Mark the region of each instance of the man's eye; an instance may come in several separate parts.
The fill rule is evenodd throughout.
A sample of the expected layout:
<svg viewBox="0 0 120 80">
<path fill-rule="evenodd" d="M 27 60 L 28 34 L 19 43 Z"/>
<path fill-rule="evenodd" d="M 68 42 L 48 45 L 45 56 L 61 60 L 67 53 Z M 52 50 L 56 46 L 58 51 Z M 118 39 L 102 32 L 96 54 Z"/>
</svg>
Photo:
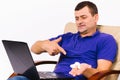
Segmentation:
<svg viewBox="0 0 120 80">
<path fill-rule="evenodd" d="M 82 16 L 82 19 L 86 19 L 88 17 L 86 16 Z"/>
<path fill-rule="evenodd" d="M 76 18 L 75 18 L 76 21 L 80 19 Z"/>
</svg>

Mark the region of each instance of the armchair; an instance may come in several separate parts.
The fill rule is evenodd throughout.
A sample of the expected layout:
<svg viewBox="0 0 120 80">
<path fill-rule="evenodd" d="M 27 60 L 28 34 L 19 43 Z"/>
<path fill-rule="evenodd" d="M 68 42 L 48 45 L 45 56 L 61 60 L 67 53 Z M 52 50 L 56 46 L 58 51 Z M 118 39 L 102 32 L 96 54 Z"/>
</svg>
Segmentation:
<svg viewBox="0 0 120 80">
<path fill-rule="evenodd" d="M 118 51 L 116 59 L 112 66 L 111 70 L 99 71 L 101 72 L 96 73 L 89 78 L 87 79 L 90 80 L 99 80 L 104 77 L 107 76 L 107 80 L 117 80 L 118 76 L 120 73 L 120 66 L 119 68 L 120 64 L 120 26 L 111 26 L 101 25 L 96 26 L 99 27 L 97 28 L 101 30 L 100 31 L 111 34 L 112 35 L 113 35 L 117 42 L 118 46 Z M 66 24 L 64 31 L 64 33 L 70 32 L 74 32 L 72 33 L 77 32 L 77 29 L 75 23 L 70 22 Z M 37 66 L 43 64 L 57 64 L 57 62 L 55 61 L 38 61 L 40 62 L 35 62 L 36 67 Z M 13 73 L 10 77 L 12 77 L 16 75 L 18 75 Z"/>
</svg>

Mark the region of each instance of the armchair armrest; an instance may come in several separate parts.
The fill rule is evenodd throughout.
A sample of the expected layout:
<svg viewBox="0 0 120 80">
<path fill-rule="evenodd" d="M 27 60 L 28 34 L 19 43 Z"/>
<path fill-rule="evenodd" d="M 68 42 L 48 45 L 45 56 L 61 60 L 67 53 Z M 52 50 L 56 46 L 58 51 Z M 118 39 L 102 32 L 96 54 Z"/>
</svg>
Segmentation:
<svg viewBox="0 0 120 80">
<path fill-rule="evenodd" d="M 19 74 L 13 73 L 8 77 L 10 78 L 18 75 Z"/>
<path fill-rule="evenodd" d="M 99 80 L 106 76 L 113 74 L 120 74 L 120 70 L 103 70 L 105 71 L 101 71 L 96 73 L 89 78 L 87 79 L 90 80 Z"/>
<path fill-rule="evenodd" d="M 35 66 L 37 66 L 43 64 L 57 64 L 57 61 L 36 61 L 34 62 Z"/>
</svg>

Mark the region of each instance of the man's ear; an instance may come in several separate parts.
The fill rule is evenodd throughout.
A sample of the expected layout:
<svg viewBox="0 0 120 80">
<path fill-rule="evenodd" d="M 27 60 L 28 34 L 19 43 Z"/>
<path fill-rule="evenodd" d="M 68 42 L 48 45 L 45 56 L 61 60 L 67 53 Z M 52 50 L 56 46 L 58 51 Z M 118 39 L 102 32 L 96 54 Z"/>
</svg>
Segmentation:
<svg viewBox="0 0 120 80">
<path fill-rule="evenodd" d="M 95 14 L 94 17 L 96 24 L 98 22 L 99 16 L 98 14 Z"/>
</svg>

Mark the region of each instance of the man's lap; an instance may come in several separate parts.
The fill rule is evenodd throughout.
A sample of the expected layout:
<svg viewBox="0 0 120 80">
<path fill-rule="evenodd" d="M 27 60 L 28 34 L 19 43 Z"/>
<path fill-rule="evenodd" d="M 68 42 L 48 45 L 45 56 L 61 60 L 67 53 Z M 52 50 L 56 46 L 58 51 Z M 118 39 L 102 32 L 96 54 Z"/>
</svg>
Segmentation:
<svg viewBox="0 0 120 80">
<path fill-rule="evenodd" d="M 8 79 L 9 80 L 29 80 L 29 79 L 23 76 L 17 76 L 13 77 Z"/>
</svg>

